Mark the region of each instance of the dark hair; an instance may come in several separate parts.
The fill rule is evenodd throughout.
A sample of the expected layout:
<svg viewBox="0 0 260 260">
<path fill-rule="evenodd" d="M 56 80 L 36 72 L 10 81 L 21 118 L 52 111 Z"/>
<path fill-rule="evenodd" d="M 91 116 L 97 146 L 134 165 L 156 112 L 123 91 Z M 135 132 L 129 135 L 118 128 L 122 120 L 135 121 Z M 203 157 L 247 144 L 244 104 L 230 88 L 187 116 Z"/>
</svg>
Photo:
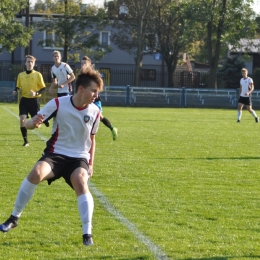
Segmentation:
<svg viewBox="0 0 260 260">
<path fill-rule="evenodd" d="M 83 86 L 83 88 L 88 88 L 86 87 L 90 86 L 91 82 L 95 82 L 98 86 L 100 92 L 101 91 L 103 90 L 103 81 L 101 77 L 100 73 L 91 66 L 87 65 L 83 65 L 78 76 L 77 75 L 76 83 L 76 87 L 75 92 L 77 92 L 79 87 L 79 86 Z"/>
</svg>

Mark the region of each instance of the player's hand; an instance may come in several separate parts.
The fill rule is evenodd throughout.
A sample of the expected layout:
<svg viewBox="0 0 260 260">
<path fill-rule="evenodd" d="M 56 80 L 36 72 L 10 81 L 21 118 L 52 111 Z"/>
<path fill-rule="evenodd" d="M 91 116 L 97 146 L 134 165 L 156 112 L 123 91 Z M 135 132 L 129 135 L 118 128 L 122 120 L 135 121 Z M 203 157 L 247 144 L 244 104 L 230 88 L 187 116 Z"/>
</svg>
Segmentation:
<svg viewBox="0 0 260 260">
<path fill-rule="evenodd" d="M 63 88 L 64 86 L 64 84 L 60 84 L 59 86 L 58 84 L 58 88 Z"/>
<path fill-rule="evenodd" d="M 32 119 L 33 123 L 37 129 L 41 124 L 42 124 L 44 119 L 44 115 L 39 114 L 35 115 Z"/>
<path fill-rule="evenodd" d="M 92 177 L 93 173 L 93 165 L 89 165 L 88 172 L 89 178 Z"/>
<path fill-rule="evenodd" d="M 30 91 L 30 96 L 32 96 L 32 97 L 36 96 L 36 92 L 35 92 L 31 90 Z"/>
<path fill-rule="evenodd" d="M 17 93 L 17 91 L 13 91 L 12 94 L 14 97 Z"/>
</svg>

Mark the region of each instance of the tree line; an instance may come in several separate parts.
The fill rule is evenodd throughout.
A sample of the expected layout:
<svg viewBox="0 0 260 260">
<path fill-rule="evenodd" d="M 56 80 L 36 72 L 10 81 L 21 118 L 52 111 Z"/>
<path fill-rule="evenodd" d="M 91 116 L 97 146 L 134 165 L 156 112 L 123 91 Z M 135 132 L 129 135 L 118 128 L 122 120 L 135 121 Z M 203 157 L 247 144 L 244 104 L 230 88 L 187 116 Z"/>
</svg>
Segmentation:
<svg viewBox="0 0 260 260">
<path fill-rule="evenodd" d="M 253 39 L 258 36 L 260 19 L 251 6 L 254 0 L 166 0 L 117 0 L 105 2 L 103 8 L 99 8 L 93 5 L 82 5 L 80 0 L 38 0 L 34 6 L 30 6 L 31 12 L 42 13 L 46 19 L 36 24 L 25 27 L 15 18 L 17 13 L 28 6 L 29 0 L 2 0 L 0 4 L 0 26 L 1 30 L 0 41 L 2 48 L 8 51 L 12 51 L 18 46 L 27 46 L 35 30 L 45 31 L 52 30 L 55 34 L 55 39 L 47 38 L 39 42 L 40 45 L 49 45 L 62 46 L 64 50 L 64 59 L 79 60 L 79 52 L 82 52 L 99 61 L 105 54 L 113 50 L 109 46 L 104 48 L 99 41 L 99 31 L 109 25 L 114 28 L 110 39 L 118 48 L 127 52 L 132 56 L 135 62 L 135 85 L 138 86 L 140 82 L 140 73 L 143 57 L 155 53 L 160 53 L 168 71 L 168 86 L 173 86 L 173 74 L 178 63 L 182 62 L 183 53 L 189 53 L 189 57 L 204 63 L 208 63 L 210 68 L 209 83 L 209 88 L 215 88 L 217 80 L 216 76 L 219 61 L 226 58 L 227 44 L 238 47 L 242 38 Z"/>
</svg>

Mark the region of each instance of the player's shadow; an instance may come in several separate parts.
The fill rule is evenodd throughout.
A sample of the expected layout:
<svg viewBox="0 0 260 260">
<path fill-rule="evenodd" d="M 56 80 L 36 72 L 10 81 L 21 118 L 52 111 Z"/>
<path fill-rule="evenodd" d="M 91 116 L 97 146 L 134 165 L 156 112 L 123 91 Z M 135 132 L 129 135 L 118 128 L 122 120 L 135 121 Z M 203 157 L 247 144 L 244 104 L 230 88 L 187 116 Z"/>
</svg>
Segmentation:
<svg viewBox="0 0 260 260">
<path fill-rule="evenodd" d="M 241 157 L 213 157 L 197 158 L 188 157 L 186 158 L 184 157 L 180 158 L 176 157 L 168 158 L 152 158 L 155 160 L 260 160 L 260 157 L 252 156 L 245 156 Z"/>
<path fill-rule="evenodd" d="M 93 260 L 110 260 L 115 259 L 115 256 L 99 256 L 101 257 L 97 257 L 91 258 L 92 257 L 80 258 L 69 258 L 71 260 L 80 260 L 84 259 Z M 150 258 L 150 256 L 141 256 L 137 257 L 126 257 L 120 258 L 116 257 L 117 260 L 149 260 Z M 68 260 L 68 258 L 59 258 L 59 259 L 64 260 Z"/>
<path fill-rule="evenodd" d="M 231 260 L 233 258 L 238 258 L 238 256 L 227 256 L 223 257 L 217 257 L 201 258 L 186 258 L 182 260 Z M 260 257 L 260 255 L 252 255 L 250 256 L 239 256 L 240 259 L 246 258 L 259 259 Z"/>
<path fill-rule="evenodd" d="M 195 159 L 199 159 L 214 160 L 226 160 L 224 159 L 231 160 L 259 160 L 260 158 L 260 157 L 253 156 L 249 157 L 251 156 L 245 156 L 241 157 L 229 157 L 217 158 L 211 157 L 201 158 L 197 158 Z"/>
</svg>

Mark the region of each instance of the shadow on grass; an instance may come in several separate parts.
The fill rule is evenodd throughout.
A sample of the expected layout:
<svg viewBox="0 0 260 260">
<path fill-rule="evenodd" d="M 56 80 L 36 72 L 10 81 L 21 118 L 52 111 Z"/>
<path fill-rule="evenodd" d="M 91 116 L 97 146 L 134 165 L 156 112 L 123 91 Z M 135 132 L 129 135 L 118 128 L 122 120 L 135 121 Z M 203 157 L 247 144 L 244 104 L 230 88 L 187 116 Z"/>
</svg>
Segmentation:
<svg viewBox="0 0 260 260">
<path fill-rule="evenodd" d="M 212 157 L 200 158 L 185 157 L 181 158 L 152 158 L 155 160 L 185 160 L 189 159 L 190 160 L 260 160 L 260 157 L 252 157 L 246 156 L 248 157 L 243 156 L 245 157 L 230 157 L 216 158 Z"/>
<path fill-rule="evenodd" d="M 260 257 L 260 255 L 257 255 L 253 256 L 233 256 L 217 257 L 201 258 L 186 258 L 182 260 L 229 260 L 233 258 L 237 258 L 239 257 L 241 259 L 246 258 L 259 259 Z"/>
<path fill-rule="evenodd" d="M 141 256 L 139 257 L 128 257 L 120 258 L 116 258 L 118 260 L 147 260 L 151 258 L 148 256 Z M 95 258 L 89 257 L 91 258 L 87 257 L 86 258 L 86 259 L 91 260 L 97 260 L 102 259 L 106 260 L 115 259 L 115 258 L 115 256 L 101 256 L 99 257 L 93 257 Z M 71 260 L 79 260 L 83 258 L 81 258 L 69 258 Z M 59 258 L 61 260 L 68 260 L 68 258 Z"/>
</svg>

